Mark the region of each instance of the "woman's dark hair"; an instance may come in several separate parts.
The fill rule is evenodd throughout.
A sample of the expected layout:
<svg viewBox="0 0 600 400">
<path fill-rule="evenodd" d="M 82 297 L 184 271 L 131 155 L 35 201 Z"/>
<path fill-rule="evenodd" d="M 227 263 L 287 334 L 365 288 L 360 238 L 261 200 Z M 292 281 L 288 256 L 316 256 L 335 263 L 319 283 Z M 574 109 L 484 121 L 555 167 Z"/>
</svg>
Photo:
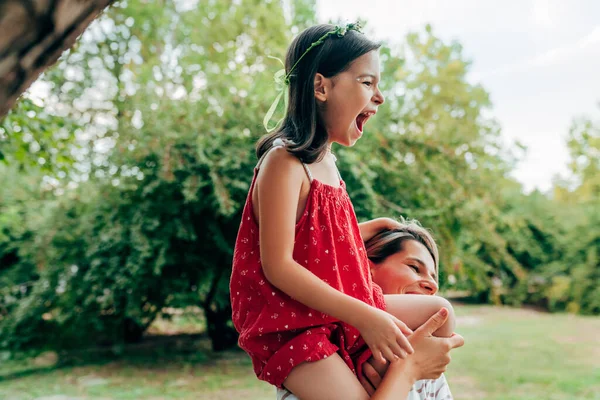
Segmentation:
<svg viewBox="0 0 600 400">
<path fill-rule="evenodd" d="M 404 243 L 408 240 L 414 240 L 424 245 L 434 260 L 434 269 L 437 276 L 439 276 L 438 270 L 439 258 L 438 248 L 432 235 L 427 229 L 423 228 L 417 220 L 408 220 L 400 219 L 400 227 L 392 230 L 385 230 L 377 234 L 365 243 L 368 258 L 375 264 L 383 262 L 387 257 L 404 250 Z"/>
<path fill-rule="evenodd" d="M 327 143 L 328 136 L 323 123 L 319 115 L 316 100 L 314 96 L 314 76 L 319 73 L 328 78 L 347 70 L 354 60 L 371 51 L 379 49 L 381 45 L 370 40 L 364 35 L 354 30 L 348 30 L 342 38 L 332 34 L 321 44 L 310 50 L 298 64 L 289 78 L 288 104 L 285 117 L 280 127 L 275 131 L 266 135 L 258 141 L 256 150 L 258 158 L 271 148 L 274 140 L 280 138 L 291 143 L 286 147 L 288 151 L 306 163 L 312 163 L 323 157 Z M 308 28 L 298 35 L 291 44 L 287 52 L 285 65 L 286 75 L 310 46 L 328 32 L 335 29 L 334 25 L 322 24 Z"/>
</svg>

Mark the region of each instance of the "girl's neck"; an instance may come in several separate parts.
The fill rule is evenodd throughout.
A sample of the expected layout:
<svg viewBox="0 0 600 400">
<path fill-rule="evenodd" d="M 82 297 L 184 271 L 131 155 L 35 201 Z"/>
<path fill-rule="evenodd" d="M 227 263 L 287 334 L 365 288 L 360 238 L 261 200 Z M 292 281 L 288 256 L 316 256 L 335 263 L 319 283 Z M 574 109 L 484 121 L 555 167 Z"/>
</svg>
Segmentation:
<svg viewBox="0 0 600 400">
<path fill-rule="evenodd" d="M 334 162 L 338 160 L 337 159 L 335 155 L 333 153 L 331 148 L 332 144 L 332 142 L 329 142 L 326 147 L 326 156 L 330 156 L 332 158 Z"/>
</svg>

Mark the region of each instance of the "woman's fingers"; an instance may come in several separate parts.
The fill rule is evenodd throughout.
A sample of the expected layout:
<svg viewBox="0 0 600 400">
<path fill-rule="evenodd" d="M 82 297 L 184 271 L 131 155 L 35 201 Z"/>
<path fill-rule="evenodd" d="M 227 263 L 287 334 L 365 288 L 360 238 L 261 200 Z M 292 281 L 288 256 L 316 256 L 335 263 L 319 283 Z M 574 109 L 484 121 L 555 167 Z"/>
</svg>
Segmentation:
<svg viewBox="0 0 600 400">
<path fill-rule="evenodd" d="M 464 339 L 461 335 L 454 333 L 449 339 L 451 346 L 452 349 L 456 348 L 461 347 L 464 345 Z"/>
<path fill-rule="evenodd" d="M 431 317 L 422 325 L 416 330 L 417 333 L 421 332 L 425 336 L 430 336 L 442 326 L 446 321 L 448 317 L 448 311 L 446 308 L 442 308 L 436 313 Z"/>
<path fill-rule="evenodd" d="M 371 396 L 375 393 L 375 389 L 376 389 L 364 375 L 360 377 L 359 376 L 359 381 L 369 396 Z"/>
<path fill-rule="evenodd" d="M 377 370 L 368 362 L 363 363 L 363 364 L 363 374 L 361 377 L 361 384 L 364 379 L 368 384 L 368 385 L 372 390 L 371 392 L 368 387 L 364 383 L 363 386 L 371 396 L 380 384 L 382 379 Z"/>
</svg>

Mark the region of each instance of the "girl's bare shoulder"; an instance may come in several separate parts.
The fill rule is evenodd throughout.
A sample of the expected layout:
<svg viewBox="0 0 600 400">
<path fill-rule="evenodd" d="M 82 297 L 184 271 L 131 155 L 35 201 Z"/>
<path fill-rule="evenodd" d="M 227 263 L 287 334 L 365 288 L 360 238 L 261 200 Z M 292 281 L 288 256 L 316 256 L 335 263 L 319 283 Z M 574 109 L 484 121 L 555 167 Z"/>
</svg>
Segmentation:
<svg viewBox="0 0 600 400">
<path fill-rule="evenodd" d="M 284 146 L 271 149 L 264 157 L 260 165 L 258 177 L 260 181 L 275 179 L 288 179 L 296 181 L 300 184 L 305 174 L 303 165 L 297 157 L 287 151 Z"/>
</svg>

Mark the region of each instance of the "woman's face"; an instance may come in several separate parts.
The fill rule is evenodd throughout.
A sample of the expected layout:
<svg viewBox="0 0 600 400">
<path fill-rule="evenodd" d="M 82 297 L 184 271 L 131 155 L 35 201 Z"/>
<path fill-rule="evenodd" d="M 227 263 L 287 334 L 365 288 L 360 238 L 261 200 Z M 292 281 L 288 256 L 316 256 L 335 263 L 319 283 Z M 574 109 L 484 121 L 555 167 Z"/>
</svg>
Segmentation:
<svg viewBox="0 0 600 400">
<path fill-rule="evenodd" d="M 407 240 L 403 242 L 403 250 L 389 256 L 382 262 L 378 264 L 371 263 L 371 271 L 374 282 L 382 288 L 384 294 L 414 294 L 433 295 L 438 292 L 437 280 L 434 261 L 430 253 L 424 245 L 414 240 Z"/>
</svg>

